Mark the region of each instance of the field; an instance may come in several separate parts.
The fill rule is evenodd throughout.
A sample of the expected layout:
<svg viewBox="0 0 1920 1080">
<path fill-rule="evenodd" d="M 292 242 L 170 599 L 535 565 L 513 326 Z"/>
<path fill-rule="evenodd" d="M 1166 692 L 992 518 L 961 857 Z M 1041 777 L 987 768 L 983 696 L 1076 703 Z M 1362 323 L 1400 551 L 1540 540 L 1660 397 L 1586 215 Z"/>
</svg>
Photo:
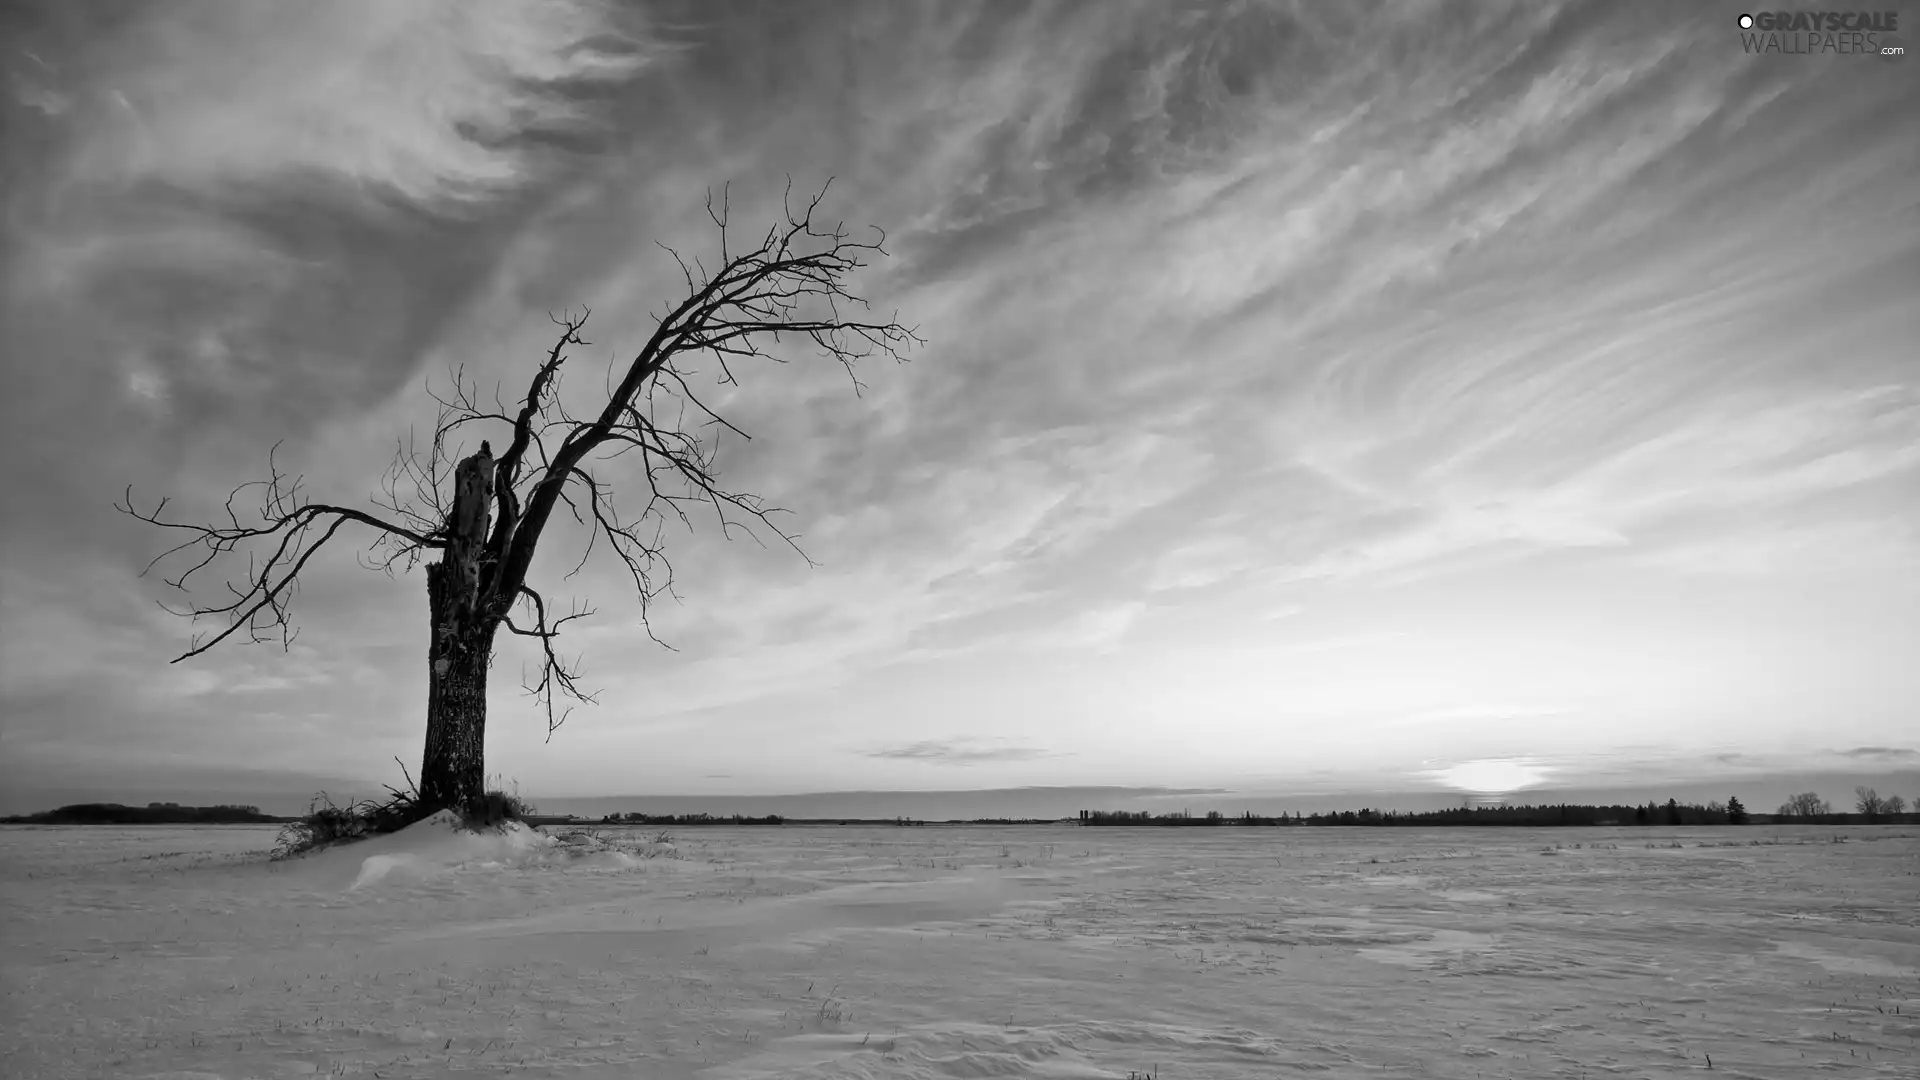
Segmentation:
<svg viewBox="0 0 1920 1080">
<path fill-rule="evenodd" d="M 264 859 L 276 831 L 259 827 L 11 827 L 0 830 L 4 915 L 0 1073 L 8 1077 L 471 1076 L 685 1078 L 1013 1077 L 1192 1080 L 1285 1077 L 1920 1077 L 1920 840 L 1911 827 L 1530 830 L 903 828 L 606 829 L 601 844 L 562 846 L 534 836 L 465 840 L 426 824 L 409 833 L 278 864 Z"/>
</svg>

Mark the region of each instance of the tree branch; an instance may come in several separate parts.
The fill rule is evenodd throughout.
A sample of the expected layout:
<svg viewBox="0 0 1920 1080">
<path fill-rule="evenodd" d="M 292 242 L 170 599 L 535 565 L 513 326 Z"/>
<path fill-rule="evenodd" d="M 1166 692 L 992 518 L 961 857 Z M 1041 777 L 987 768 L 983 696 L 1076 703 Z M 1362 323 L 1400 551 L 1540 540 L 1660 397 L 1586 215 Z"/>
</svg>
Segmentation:
<svg viewBox="0 0 1920 1080">
<path fill-rule="evenodd" d="M 592 312 L 549 317 L 560 330 L 514 406 L 496 388 L 487 401 L 462 368 L 452 369 L 451 391 L 430 394 L 440 410 L 425 446 L 408 434 L 372 501 L 378 514 L 306 500 L 269 457 L 269 479 L 238 487 L 228 496 L 225 524 L 195 525 L 166 519 L 164 500 L 150 512 L 135 510 L 130 488 L 120 510 L 152 525 L 188 534 L 151 564 L 188 553 L 198 558 L 168 584 L 190 596 L 195 573 L 245 547 L 249 566 L 227 582 L 227 600 L 191 603 L 180 615 L 227 617 L 227 629 L 177 658 L 196 656 L 245 628 L 256 642 L 278 628 L 284 646 L 293 640 L 288 603 L 313 555 L 349 523 L 375 530 L 370 566 L 387 572 L 449 547 L 457 443 L 476 427 L 506 447 L 492 465 L 494 518 L 476 566 L 478 595 L 471 612 L 486 633 L 499 626 L 542 643 L 542 674 L 527 687 L 546 704 L 550 736 L 566 717 L 555 715 L 554 692 L 591 702 L 553 645 L 562 625 L 592 613 L 582 608 L 550 621 L 547 603 L 526 579 L 556 507 L 564 503 L 587 536 L 573 576 L 603 545 L 620 561 L 635 589 L 641 622 L 657 643 L 648 612 L 654 598 L 675 593 L 663 532 L 670 519 L 690 528 L 700 505 L 712 512 L 723 537 L 772 533 L 806 559 L 796 540 L 775 519 L 786 510 L 724 483 L 718 466 L 721 440 L 750 436 L 693 391 L 689 377 L 698 361 L 710 362 L 720 385 L 734 385 L 748 360 L 787 364 L 789 346 L 803 343 L 844 367 L 858 395 L 857 362 L 880 355 L 900 362 L 923 338 L 895 316 L 881 319 L 852 287 L 852 278 L 885 250 L 883 230 L 856 240 L 840 223 L 828 226 L 816 219 L 832 181 L 796 208 L 789 178 L 784 219 L 747 246 L 731 228 L 729 191 L 708 192 L 706 210 L 719 235 L 716 268 L 663 246 L 681 273 L 687 295 L 656 314 L 652 331 L 638 352 L 608 369 L 605 399 L 591 419 L 572 416 L 559 394 L 569 348 L 590 345 L 580 334 Z M 242 524 L 234 500 L 249 489 L 259 489 L 261 525 Z M 613 482 L 619 474 L 639 482 L 625 509 Z M 532 626 L 516 624 L 511 612 L 522 601 L 530 607 Z"/>
<path fill-rule="evenodd" d="M 786 225 L 769 230 L 756 248 L 734 256 L 728 249 L 726 199 L 708 212 L 722 232 L 722 265 L 716 273 L 698 275 L 671 249 L 692 293 L 658 320 L 652 336 L 632 360 L 595 422 L 571 426 L 534 489 L 485 587 L 497 597 L 517 597 L 546 525 L 567 484 L 589 455 L 611 443 L 641 449 L 652 495 L 641 516 L 670 509 L 685 521 L 676 504 L 696 496 L 714 507 L 725 536 L 743 524 L 749 534 L 764 525 L 798 551 L 797 543 L 770 520 L 779 508 L 764 506 L 755 496 L 727 491 L 716 482 L 711 453 L 687 453 L 699 440 L 683 431 L 673 434 L 685 441 L 678 452 L 657 438 L 659 430 L 636 406 L 644 396 L 649 402 L 663 372 L 675 387 L 685 389 L 684 375 L 673 366 L 679 358 L 706 355 L 718 361 L 724 384 L 737 381 L 729 359 L 756 357 L 785 362 L 767 351 L 785 335 L 804 337 L 853 375 L 856 361 L 881 354 L 902 362 L 909 347 L 923 342 L 917 331 L 898 323 L 849 319 L 841 316 L 841 305 L 869 306 L 845 284 L 872 254 L 885 254 L 883 230 L 871 241 L 853 240 L 840 225 L 824 229 L 813 220 L 831 180 L 797 214 L 789 207 Z M 661 493 L 657 481 L 669 473 L 687 486 L 687 497 Z M 736 434 L 745 434 L 689 394 L 698 409 Z M 728 517 L 728 506 L 742 513 L 740 520 Z M 643 608 L 651 593 L 641 588 Z"/>
<path fill-rule="evenodd" d="M 248 547 L 249 565 L 240 587 L 229 580 L 225 586 L 232 599 L 225 603 L 190 603 L 184 609 L 162 608 L 195 621 L 208 616 L 226 616 L 228 627 L 204 642 L 196 638 L 189 649 L 172 661 L 176 663 L 207 651 L 245 627 L 254 642 L 267 641 L 276 630 L 284 648 L 289 647 L 297 631 L 290 620 L 289 599 L 308 561 L 348 523 L 368 526 L 381 534 L 377 541 L 396 541 L 399 546 L 388 555 L 384 566 L 423 550 L 444 548 L 446 542 L 437 534 L 399 525 L 356 509 L 309 502 L 300 493 L 301 477 L 287 479 L 275 462 L 278 443 L 269 455 L 269 479 L 241 484 L 230 492 L 225 505 L 228 524 L 195 524 L 163 518 L 169 500 L 162 498 L 150 512 L 136 509 L 131 486 L 114 508 L 150 525 L 189 534 L 185 540 L 155 557 L 142 572 L 143 577 L 172 555 L 198 550 L 199 558 L 173 579 L 162 576 L 164 583 L 190 597 L 192 576 L 222 557 Z M 260 490 L 260 526 L 242 524 L 234 501 L 251 488 Z M 253 545 L 267 549 L 264 560 Z"/>
<path fill-rule="evenodd" d="M 593 614 L 592 609 L 576 607 L 568 614 L 549 623 L 545 599 L 532 588 L 523 588 L 520 596 L 528 601 L 536 621 L 531 628 L 520 628 L 508 615 L 502 617 L 502 623 L 512 634 L 539 639 L 543 654 L 543 661 L 539 680 L 531 682 L 523 681 L 523 687 L 530 695 L 543 702 L 547 716 L 548 740 L 571 713 L 570 707 L 556 719 L 554 712 L 554 693 L 556 689 L 583 703 L 597 703 L 598 694 L 583 692 L 576 680 L 579 673 L 578 660 L 570 667 L 555 651 L 553 642 L 563 624 Z"/>
</svg>

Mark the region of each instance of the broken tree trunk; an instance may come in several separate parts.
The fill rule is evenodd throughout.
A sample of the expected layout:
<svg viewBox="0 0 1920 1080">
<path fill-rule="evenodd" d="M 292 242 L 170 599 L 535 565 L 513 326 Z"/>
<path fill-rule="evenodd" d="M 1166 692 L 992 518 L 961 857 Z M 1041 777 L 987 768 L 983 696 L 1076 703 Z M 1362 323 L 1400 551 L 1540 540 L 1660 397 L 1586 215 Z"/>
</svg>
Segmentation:
<svg viewBox="0 0 1920 1080">
<path fill-rule="evenodd" d="M 427 566 L 430 624 L 428 716 L 419 791 L 423 804 L 437 808 L 464 808 L 483 794 L 487 675 L 498 618 L 483 608 L 478 594 L 493 492 L 494 460 L 485 441 L 478 452 L 456 466 L 454 499 L 444 528 L 449 543 L 441 560 Z"/>
</svg>

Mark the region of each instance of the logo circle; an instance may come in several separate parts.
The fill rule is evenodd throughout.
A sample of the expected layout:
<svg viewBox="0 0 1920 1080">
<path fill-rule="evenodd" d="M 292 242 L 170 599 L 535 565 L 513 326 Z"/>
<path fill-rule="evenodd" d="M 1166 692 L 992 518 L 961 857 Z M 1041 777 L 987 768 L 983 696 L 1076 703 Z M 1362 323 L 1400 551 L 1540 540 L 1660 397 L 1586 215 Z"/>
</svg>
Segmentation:
<svg viewBox="0 0 1920 1080">
<path fill-rule="evenodd" d="M 1882 61 L 1896 62 L 1904 58 L 1905 52 L 1905 44 L 1902 38 L 1890 35 L 1879 36 L 1880 54 Z"/>
<path fill-rule="evenodd" d="M 1737 22 L 1740 29 L 1751 29 L 1754 25 L 1754 17 L 1750 14 L 1742 13 L 1738 18 Z"/>
</svg>

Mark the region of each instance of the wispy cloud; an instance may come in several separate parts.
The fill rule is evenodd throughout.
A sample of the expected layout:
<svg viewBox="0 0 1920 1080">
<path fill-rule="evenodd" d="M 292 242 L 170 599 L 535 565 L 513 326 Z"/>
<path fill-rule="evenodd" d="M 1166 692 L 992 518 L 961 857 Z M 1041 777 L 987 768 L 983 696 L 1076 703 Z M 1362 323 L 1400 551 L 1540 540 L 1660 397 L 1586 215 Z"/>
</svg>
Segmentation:
<svg viewBox="0 0 1920 1080">
<path fill-rule="evenodd" d="M 1842 756 L 1855 759 L 1867 759 L 1885 761 L 1902 761 L 1920 758 L 1920 751 L 1910 748 L 1875 746 L 1853 748 L 1840 752 Z"/>
<path fill-rule="evenodd" d="M 1396 723 L 1411 725 L 1502 722 L 1512 721 L 1527 722 L 1565 715 L 1575 711 L 1564 706 L 1520 703 L 1473 703 L 1425 710 L 1397 718 Z"/>
<path fill-rule="evenodd" d="M 982 763 L 1028 761 L 1051 756 L 1047 751 L 1034 747 L 980 745 L 977 741 L 966 737 L 944 740 L 928 740 L 864 751 L 865 756 L 889 760 L 917 762 L 937 765 L 968 766 Z"/>
<path fill-rule="evenodd" d="M 150 180 L 186 189 L 318 184 L 348 199 L 394 197 L 442 211 L 507 192 L 534 178 L 540 161 L 530 136 L 576 130 L 592 123 L 592 113 L 564 92 L 573 85 L 628 80 L 657 49 L 611 7 L 589 2 L 528 5 L 501 2 L 393 4 L 353 0 L 321 6 L 273 8 L 237 3 L 154 6 L 130 17 L 131 24 L 71 56 L 66 77 L 86 87 L 90 112 L 66 166 L 72 183 L 122 186 Z"/>
<path fill-rule="evenodd" d="M 722 774 L 767 784 L 778 759 L 794 784 L 872 783 L 930 761 L 1056 771 L 1063 782 L 1207 780 L 1254 757 L 1401 772 L 1451 737 L 1461 758 L 1573 769 L 1610 743 L 1647 738 L 1684 757 L 1688 730 L 1794 748 L 1896 743 L 1915 633 L 1900 582 L 1920 561 L 1920 389 L 1912 370 L 1916 121 L 1885 70 L 1747 61 L 1719 15 L 1573 3 L 1379 8 L 1270 4 L 849 4 L 827 26 L 801 8 L 364 2 L 276 10 L 232 3 L 48 6 L 8 36 L 4 308 L 14 357 L 0 423 L 23 471 L 11 496 L 0 632 L 27 644 L 0 660 L 10 739 L 44 763 L 79 762 L 112 731 L 129 759 L 154 748 L 255 763 L 310 750 L 371 771 L 418 750 L 421 585 L 319 566 L 299 598 L 307 629 L 292 657 L 239 649 L 153 674 L 182 638 L 131 575 L 156 542 L 105 509 L 128 481 L 202 511 L 255 471 L 271 442 L 331 498 L 370 491 L 394 437 L 429 417 L 418 387 L 453 364 L 511 395 L 546 344 L 546 310 L 589 303 L 596 313 L 566 392 L 590 399 L 605 364 L 637 347 L 680 279 L 654 240 L 708 255 L 704 192 L 731 180 L 736 222 L 766 221 L 790 173 L 802 189 L 835 175 L 833 214 L 889 227 L 893 256 L 856 283 L 933 342 L 905 368 L 862 371 L 866 394 L 801 355 L 714 398 L 754 440 L 724 445 L 727 478 L 784 506 L 816 566 L 700 529 L 670 535 L 680 597 L 651 613 L 674 653 L 646 642 L 613 567 L 593 562 L 558 589 L 594 599 L 601 616 L 571 639 L 605 698 L 550 745 L 504 718 L 489 737 L 537 776 Z M 522 654 L 509 643 L 498 666 L 503 715 Z M 688 744 L 657 758 L 641 750 L 667 734 Z"/>
</svg>

